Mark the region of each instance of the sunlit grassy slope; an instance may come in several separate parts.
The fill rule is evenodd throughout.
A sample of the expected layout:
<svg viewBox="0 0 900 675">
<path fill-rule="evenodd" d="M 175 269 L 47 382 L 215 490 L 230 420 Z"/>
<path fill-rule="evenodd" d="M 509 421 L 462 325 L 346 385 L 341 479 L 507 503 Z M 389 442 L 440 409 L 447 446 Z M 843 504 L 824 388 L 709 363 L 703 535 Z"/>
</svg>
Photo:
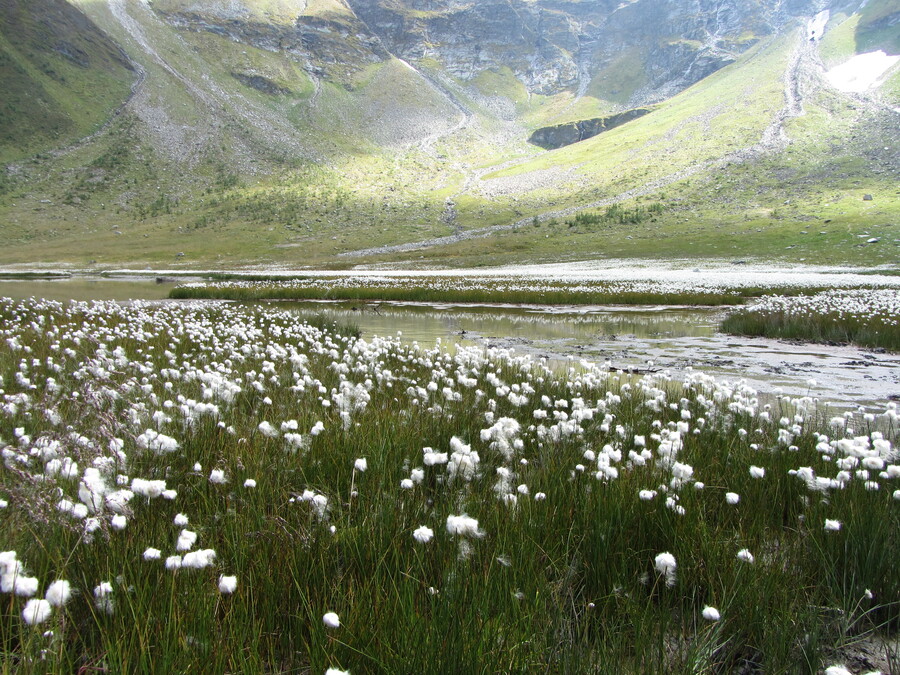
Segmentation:
<svg viewBox="0 0 900 675">
<path fill-rule="evenodd" d="M 508 70 L 483 74 L 469 83 L 454 80 L 426 60 L 415 69 L 397 60 L 338 69 L 330 81 L 281 52 L 256 48 L 208 31 L 178 30 L 140 3 L 125 6 L 154 53 L 148 53 L 105 3 L 81 0 L 77 4 L 139 63 L 148 75 L 136 99 L 104 134 L 59 156 L 37 155 L 20 159 L 14 171 L 0 172 L 0 231 L 8 245 L 0 251 L 0 264 L 58 261 L 73 264 L 175 266 L 347 265 L 392 260 L 450 265 L 616 256 L 761 258 L 866 264 L 894 263 L 898 258 L 898 166 L 884 138 L 897 128 L 889 117 L 805 81 L 802 117 L 786 120 L 787 148 L 722 164 L 721 158 L 756 145 L 785 104 L 783 75 L 801 33 L 764 40 L 731 65 L 656 107 L 651 114 L 582 143 L 545 153 L 525 141 L 538 126 L 608 114 L 617 102 L 598 99 L 595 86 L 584 95 L 530 96 Z M 643 194 L 621 201 L 627 210 L 659 204 L 656 212 L 638 222 L 585 225 L 557 212 L 619 197 L 633 189 Z M 338 254 L 423 240 L 518 221 L 529 224 L 438 247 L 349 258 Z M 835 17 L 821 53 L 827 64 L 857 51 L 856 35 L 865 18 Z M 285 2 L 253 4 L 255 18 L 288 16 Z M 632 81 L 635 75 L 619 62 L 597 76 Z M 340 18 L 322 1 L 302 10 Z M 885 98 L 900 89 L 897 75 L 884 86 Z M 184 3 L 160 2 L 155 10 L 183 8 Z M 605 204 L 586 211 L 603 214 Z"/>
</svg>

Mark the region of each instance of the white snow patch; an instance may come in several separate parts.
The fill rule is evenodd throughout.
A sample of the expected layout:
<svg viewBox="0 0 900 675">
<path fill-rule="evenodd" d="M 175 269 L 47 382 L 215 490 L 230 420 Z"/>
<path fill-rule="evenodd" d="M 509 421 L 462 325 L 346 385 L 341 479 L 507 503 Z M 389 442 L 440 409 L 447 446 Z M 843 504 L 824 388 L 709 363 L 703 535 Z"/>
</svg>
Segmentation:
<svg viewBox="0 0 900 675">
<path fill-rule="evenodd" d="M 851 93 L 860 93 L 876 87 L 881 84 L 880 80 L 885 73 L 900 61 L 900 55 L 890 55 L 880 51 L 866 53 L 855 56 L 845 63 L 833 68 L 826 73 L 826 77 L 830 84 L 841 91 Z"/>
<path fill-rule="evenodd" d="M 830 13 L 829 10 L 823 10 L 817 14 L 814 18 L 809 21 L 807 25 L 808 37 L 811 40 L 821 39 L 824 34 L 826 25 L 830 17 Z"/>
</svg>

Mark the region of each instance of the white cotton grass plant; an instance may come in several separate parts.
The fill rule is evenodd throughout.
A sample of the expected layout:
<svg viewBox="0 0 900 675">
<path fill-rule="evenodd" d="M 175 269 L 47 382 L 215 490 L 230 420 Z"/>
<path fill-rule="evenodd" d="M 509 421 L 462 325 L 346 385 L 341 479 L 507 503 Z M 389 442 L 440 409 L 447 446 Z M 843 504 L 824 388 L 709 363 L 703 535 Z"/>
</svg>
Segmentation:
<svg viewBox="0 0 900 675">
<path fill-rule="evenodd" d="M 135 668 L 219 672 L 290 669 L 407 672 L 494 670 L 588 671 L 598 663 L 643 664 L 655 673 L 739 668 L 749 648 L 766 672 L 790 671 L 802 657 L 820 670 L 840 660 L 832 645 L 898 620 L 900 466 L 896 403 L 844 415 L 809 397 L 764 399 L 746 383 L 718 381 L 692 370 L 681 383 L 662 370 L 641 376 L 618 374 L 605 365 L 572 360 L 563 370 L 503 349 L 415 347 L 396 337 L 359 336 L 306 322 L 288 309 L 232 305 L 0 302 L 0 492 L 6 551 L 0 551 L 0 640 L 19 664 L 35 663 L 52 672 L 74 672 L 87 662 L 124 672 Z M 338 628 L 327 628 L 322 617 L 339 607 Z M 154 644 L 151 665 L 139 644 Z M 741 495 L 738 505 L 727 505 L 725 492 Z"/>
</svg>

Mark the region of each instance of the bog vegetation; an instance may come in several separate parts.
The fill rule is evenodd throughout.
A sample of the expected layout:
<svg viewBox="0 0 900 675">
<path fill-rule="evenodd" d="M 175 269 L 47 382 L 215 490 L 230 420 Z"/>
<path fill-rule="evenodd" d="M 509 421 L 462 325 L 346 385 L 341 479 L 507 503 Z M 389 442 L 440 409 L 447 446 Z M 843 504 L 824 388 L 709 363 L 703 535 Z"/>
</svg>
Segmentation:
<svg viewBox="0 0 900 675">
<path fill-rule="evenodd" d="M 311 325 L 289 311 L 225 305 L 3 302 L 2 315 L 0 520 L 6 551 L 0 553 L 0 650 L 9 671 L 210 672 L 608 672 L 610 662 L 625 673 L 728 671 L 738 668 L 812 673 L 843 660 L 847 646 L 868 639 L 898 665 L 883 638 L 900 624 L 900 463 L 896 406 L 835 415 L 813 397 L 764 401 L 743 382 L 715 381 L 697 372 L 676 383 L 664 371 L 636 379 L 581 361 L 562 373 L 506 351 L 403 345 L 397 337 L 362 339 L 345 330 Z"/>
<path fill-rule="evenodd" d="M 734 334 L 805 340 L 814 342 L 846 344 L 900 351 L 900 292 L 893 290 L 868 291 L 832 290 L 817 294 L 788 297 L 776 295 L 763 297 L 758 301 L 730 315 L 723 321 L 722 330 Z"/>
</svg>

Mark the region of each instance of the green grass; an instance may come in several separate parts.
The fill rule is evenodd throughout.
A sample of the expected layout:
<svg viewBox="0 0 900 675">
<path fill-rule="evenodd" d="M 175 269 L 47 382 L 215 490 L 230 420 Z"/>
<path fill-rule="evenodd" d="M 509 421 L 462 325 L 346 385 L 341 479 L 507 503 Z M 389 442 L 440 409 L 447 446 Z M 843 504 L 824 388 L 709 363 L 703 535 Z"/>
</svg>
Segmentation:
<svg viewBox="0 0 900 675">
<path fill-rule="evenodd" d="M 577 102 L 571 94 L 526 99 L 509 71 L 483 73 L 474 83 L 449 82 L 459 98 L 474 114 L 472 126 L 425 149 L 397 141 L 387 130 L 391 118 L 427 113 L 444 121 L 456 113 L 433 92 L 423 98 L 420 78 L 394 60 L 341 75 L 340 83 L 323 82 L 314 103 L 314 82 L 298 64 L 282 55 L 224 39 L 209 32 L 176 31 L 164 23 L 147 21 L 144 29 L 177 71 L 213 82 L 235 101 L 246 101 L 257 114 L 302 140 L 309 157 L 281 148 L 237 114 L 224 113 L 189 171 L 148 140 L 139 119 L 124 115 L 105 134 L 63 156 L 37 155 L 0 174 L 0 230 L 9 245 L 0 250 L 0 264 L 50 260 L 75 264 L 224 269 L 245 265 L 342 268 L 358 263 L 398 262 L 458 267 L 505 263 L 563 261 L 578 258 L 703 258 L 849 264 L 866 267 L 894 264 L 898 256 L 896 171 L 889 153 L 884 151 L 884 124 L 869 123 L 839 98 L 820 94 L 805 101 L 806 115 L 786 125 L 793 142 L 782 154 L 702 172 L 617 206 L 630 213 L 660 202 L 664 210 L 639 223 L 610 223 L 600 227 L 565 227 L 575 214 L 565 214 L 548 223 L 425 250 L 355 258 L 337 257 L 344 252 L 446 236 L 453 231 L 440 221 L 446 198 L 454 200 L 462 230 L 503 225 L 593 203 L 755 142 L 782 103 L 781 73 L 792 45 L 789 39 L 760 43 L 732 65 L 659 106 L 653 114 L 569 148 L 543 154 L 526 143 L 527 133 L 499 144 L 487 140 L 500 124 L 478 101 L 485 94 L 513 100 L 526 128 L 605 113 L 610 105 L 593 89 Z M 210 118 L 182 83 L 148 60 L 147 96 L 159 102 L 174 128 L 203 128 Z M 258 74 L 289 93 L 268 95 L 240 84 L 231 73 Z M 101 5 L 81 3 L 95 21 L 124 43 L 129 41 Z M 509 161 L 513 164 L 486 175 L 486 186 L 471 176 Z M 633 74 L 612 63 L 614 79 L 634 82 Z M 515 183 L 535 177 L 538 187 L 525 189 Z M 416 64 L 438 76 L 436 63 Z M 862 244 L 874 235 L 881 239 L 877 247 Z M 254 5 L 253 11 L 267 12 L 275 5 Z M 132 12 L 142 22 L 144 10 Z"/>
<path fill-rule="evenodd" d="M 210 275 L 208 282 L 197 282 L 175 287 L 169 292 L 172 299 L 230 300 L 241 301 L 276 300 L 313 300 L 317 299 L 371 301 L 453 302 L 555 305 L 684 305 L 707 306 L 738 305 L 750 299 L 778 294 L 783 297 L 805 296 L 830 290 L 825 288 L 807 287 L 748 286 L 731 289 L 705 287 L 701 282 L 691 289 L 667 288 L 665 284 L 646 284 L 638 282 L 575 281 L 568 282 L 543 279 L 513 279 L 508 282 L 495 277 L 434 277 L 392 277 L 358 280 L 351 277 L 330 277 L 296 275 L 284 276 L 221 273 Z M 850 293 L 866 292 L 857 290 Z"/>
<path fill-rule="evenodd" d="M 840 295 L 836 295 L 837 302 L 800 297 L 792 301 L 776 297 L 763 297 L 759 304 L 732 313 L 721 323 L 720 330 L 731 334 L 760 336 L 832 344 L 851 344 L 863 347 L 900 351 L 900 330 L 898 309 L 886 302 L 886 306 L 879 306 L 874 298 L 868 304 L 865 298 L 856 298 L 852 305 L 842 304 Z"/>
<path fill-rule="evenodd" d="M 854 479 L 843 489 L 816 493 L 789 471 L 807 465 L 820 476 L 835 476 L 835 461 L 825 461 L 821 444 L 843 459 L 843 452 L 816 433 L 840 440 L 844 433 L 812 399 L 778 400 L 763 408 L 750 391 L 720 389 L 700 379 L 686 386 L 657 375 L 630 381 L 600 369 L 574 369 L 563 375 L 499 353 L 420 351 L 388 341 L 370 344 L 306 325 L 290 312 L 233 307 L 1 304 L 6 348 L 0 355 L 6 401 L 0 427 L 9 460 L 0 471 L 0 526 L 5 542 L 44 590 L 54 577 L 69 580 L 77 594 L 39 627 L 22 621 L 24 599 L 4 594 L 0 609 L 0 649 L 7 669 L 20 673 L 103 669 L 109 671 L 324 672 L 329 666 L 359 672 L 596 672 L 695 673 L 751 666 L 769 672 L 815 673 L 844 657 L 842 646 L 860 638 L 879 640 L 899 627 L 900 516 L 889 479 L 875 492 Z M 58 489 L 77 503 L 78 481 L 61 477 L 33 480 L 53 453 L 77 458 L 83 471 L 97 457 L 112 457 L 107 483 L 113 491 L 117 476 L 164 480 L 176 499 L 134 497 L 127 506 L 125 530 L 114 530 L 106 506 L 96 514 L 101 527 L 86 538 L 83 523 L 57 511 Z M 423 460 L 423 446 L 447 453 L 455 436 L 480 454 L 480 470 L 469 480 L 448 478 L 448 465 L 424 466 L 421 481 L 409 490 L 399 486 Z M 213 566 L 167 572 L 162 562 L 141 559 L 150 545 L 171 556 L 181 527 L 199 533 L 197 547 L 216 550 Z M 637 492 L 670 483 L 673 473 L 658 450 L 684 424 L 676 459 L 695 468 L 693 478 L 667 489 L 684 515 L 665 506 L 665 493 L 643 502 Z M 854 436 L 898 441 L 895 419 L 853 417 Z M 177 440 L 178 450 L 163 455 L 141 449 L 136 439 L 154 425 Z M 296 452 L 258 426 L 295 419 L 305 440 Z M 448 515 L 476 517 L 482 537 L 453 536 L 445 528 Z M 503 417 L 518 420 L 520 431 L 493 442 L 481 432 Z M 678 571 L 671 587 L 653 567 L 656 555 L 673 553 Z M 618 477 L 601 481 L 585 451 L 610 457 Z M 645 467 L 627 464 L 637 436 L 644 436 L 651 456 Z M 103 581 L 112 584 L 112 615 L 96 605 L 92 590 Z M 236 575 L 237 591 L 229 596 L 216 591 L 218 575 Z M 327 517 L 318 517 L 304 490 L 327 497 Z M 218 414 L 183 415 L 197 400 L 218 405 Z M 434 529 L 433 541 L 418 544 L 411 533 L 424 524 Z M 714 624 L 700 618 L 705 605 L 717 606 L 723 618 Z M 340 615 L 341 628 L 327 629 L 321 619 L 330 610 Z M 825 518 L 841 521 L 840 532 L 824 532 Z M 210 483 L 210 470 L 223 470 L 227 483 Z M 123 457 L 108 450 L 111 439 L 121 438 Z M 745 547 L 756 556 L 753 564 L 735 557 Z M 725 491 L 740 493 L 739 505 L 726 505 Z M 528 397 L 521 407 L 509 400 L 510 390 Z M 751 464 L 766 469 L 763 479 L 749 476 Z M 498 485 L 498 467 L 509 472 L 509 483 Z M 186 527 L 172 524 L 178 512 L 190 518 Z M 29 455 L 27 447 L 44 448 L 44 459 Z M 365 473 L 353 467 L 360 457 L 368 458 Z M 317 421 L 325 422 L 322 434 L 308 433 Z"/>
<path fill-rule="evenodd" d="M 169 291 L 172 299 L 225 299 L 246 301 L 259 300 L 301 300 L 318 299 L 374 301 L 456 302 L 520 304 L 550 304 L 696 305 L 709 306 L 741 304 L 744 296 L 738 292 L 707 292 L 700 290 L 693 292 L 664 292 L 624 291 L 601 283 L 590 289 L 563 283 L 541 284 L 542 288 L 514 290 L 492 287 L 490 283 L 477 287 L 448 287 L 444 282 L 429 287 L 427 280 L 416 279 L 394 284 L 371 286 L 312 285 L 282 284 L 275 282 L 246 285 L 242 283 L 180 286 Z"/>
<path fill-rule="evenodd" d="M 24 2 L 9 2 L 0 12 L 6 28 L 0 38 L 0 90 L 4 91 L 0 103 L 0 162 L 6 163 L 32 155 L 37 152 L 64 145 L 97 130 L 126 99 L 135 74 L 115 44 L 105 36 L 76 9 L 66 4 L 36 0 L 26 7 Z"/>
</svg>

